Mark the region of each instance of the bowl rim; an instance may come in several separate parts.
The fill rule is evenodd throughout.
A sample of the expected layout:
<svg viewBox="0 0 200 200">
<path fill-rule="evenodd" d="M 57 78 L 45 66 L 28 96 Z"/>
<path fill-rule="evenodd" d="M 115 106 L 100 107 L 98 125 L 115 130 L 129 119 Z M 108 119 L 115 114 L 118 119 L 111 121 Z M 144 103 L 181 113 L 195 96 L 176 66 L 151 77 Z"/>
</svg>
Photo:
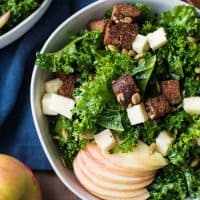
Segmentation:
<svg viewBox="0 0 200 200">
<path fill-rule="evenodd" d="M 28 30 L 32 28 L 34 24 L 39 20 L 46 11 L 50 4 L 51 4 L 52 0 L 43 0 L 43 1 L 38 8 L 34 11 L 27 17 L 18 24 L 8 31 L 6 32 L 2 35 L 0 35 L 0 42 L 3 41 L 1 42 L 8 40 L 1 46 L 0 44 L 0 49 L 3 48 L 12 43 L 18 39 L 25 34 Z M 33 25 L 28 26 L 25 28 L 24 27 L 28 24 L 28 22 L 38 16 L 39 15 L 40 15 L 37 20 L 33 23 Z M 24 28 L 25 30 L 20 33 L 13 36 L 18 30 L 23 29 Z"/>
<path fill-rule="evenodd" d="M 37 134 L 39 138 L 41 144 L 46 156 L 47 156 L 49 162 L 56 174 L 65 186 L 78 197 L 82 199 L 83 200 L 88 200 L 87 198 L 82 195 L 79 191 L 69 184 L 68 180 L 65 180 L 61 173 L 54 162 L 53 158 L 52 157 L 49 153 L 47 148 L 46 147 L 44 141 L 40 132 L 40 130 L 38 122 L 37 123 L 36 108 L 34 102 L 34 86 L 36 79 L 36 74 L 38 69 L 37 65 L 34 65 L 34 68 L 32 74 L 30 89 L 30 96 L 31 108 L 33 119 Z M 57 34 L 63 28 L 72 20 L 77 17 L 82 13 L 88 10 L 89 9 L 101 4 L 109 0 L 98 0 L 94 2 L 93 2 L 79 10 L 69 17 L 64 21 L 53 31 L 49 37 L 45 42 L 41 49 L 40 53 L 44 53 L 46 49 L 51 41 Z M 171 1 L 173 3 L 181 5 L 189 5 L 189 4 L 180 0 L 168 0 Z M 198 13 L 200 13 L 200 9 L 197 8 Z M 87 191 L 87 192 L 91 194 L 91 193 Z"/>
</svg>

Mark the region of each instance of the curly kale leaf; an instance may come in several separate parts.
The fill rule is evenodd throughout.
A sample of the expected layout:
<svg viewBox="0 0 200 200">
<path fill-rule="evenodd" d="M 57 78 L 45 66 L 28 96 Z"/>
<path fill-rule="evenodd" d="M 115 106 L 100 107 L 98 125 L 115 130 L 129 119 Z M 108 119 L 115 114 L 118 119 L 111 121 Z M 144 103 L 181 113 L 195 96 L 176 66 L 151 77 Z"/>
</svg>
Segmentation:
<svg viewBox="0 0 200 200">
<path fill-rule="evenodd" d="M 74 127 L 77 133 L 92 133 L 96 132 L 97 128 L 96 124 L 99 116 L 104 109 L 107 108 L 107 104 L 117 104 L 113 93 L 111 84 L 114 79 L 122 74 L 131 73 L 135 65 L 135 61 L 129 56 L 114 52 L 101 52 L 96 56 L 95 65 L 96 73 L 93 80 L 88 82 L 83 83 L 80 87 L 76 88 L 74 94 L 76 102 L 76 106 L 74 110 L 74 115 L 78 117 L 74 122 Z"/>
<path fill-rule="evenodd" d="M 189 198 L 192 199 L 200 199 L 200 171 L 199 169 L 197 170 L 189 170 L 184 173 L 185 175 L 185 177 L 188 189 Z"/>
<path fill-rule="evenodd" d="M 42 2 L 42 0 L 9 0 L 5 1 L 1 1 L 0 4 L 0 16 L 9 11 L 11 12 L 11 17 L 8 22 L 0 31 L 0 35 L 8 31 L 30 15 L 34 11 L 39 7 Z"/>
<path fill-rule="evenodd" d="M 153 200 L 173 200 L 171 199 L 178 200 L 185 200 L 185 199 L 187 196 L 187 187 L 186 187 L 184 174 L 182 170 L 172 165 L 168 165 L 168 166 L 164 168 L 159 172 L 158 176 L 154 182 L 150 187 L 150 199 Z"/>
<path fill-rule="evenodd" d="M 172 12 L 166 12 L 161 15 L 161 19 L 160 24 L 164 26 L 170 28 L 168 29 L 173 29 L 178 31 L 182 31 L 182 34 L 186 33 L 189 34 L 199 34 L 200 26 L 200 18 L 198 18 L 198 16 L 197 12 L 195 8 L 191 6 L 176 6 L 173 10 Z"/>
<path fill-rule="evenodd" d="M 195 121 L 194 122 L 189 128 L 185 130 L 185 132 L 180 135 L 180 136 L 176 141 L 176 143 L 171 146 L 168 151 L 168 158 L 169 158 L 171 163 L 178 166 L 188 166 L 194 158 L 192 155 L 196 156 L 194 152 L 197 152 L 198 147 L 197 142 L 196 142 L 199 137 L 200 139 L 200 121 L 199 119 Z"/>
<path fill-rule="evenodd" d="M 196 79 L 193 77 L 187 77 L 186 79 L 185 77 L 185 80 L 183 80 L 184 95 L 185 97 L 198 96 L 200 95 L 200 86 L 199 88 L 200 81 Z"/>
<path fill-rule="evenodd" d="M 53 138 L 55 138 L 57 142 L 62 155 L 65 161 L 67 162 L 68 166 L 72 166 L 72 161 L 73 163 L 74 158 L 79 151 L 83 148 L 86 142 L 86 140 L 81 138 L 80 137 L 79 135 L 75 135 L 73 131 L 72 121 L 64 117 L 60 116 L 56 119 L 55 126 L 55 128 L 53 132 Z"/>
<path fill-rule="evenodd" d="M 175 112 L 171 113 L 164 118 L 160 124 L 161 128 L 162 128 L 171 132 L 172 133 L 181 133 L 185 131 L 188 126 L 192 121 L 192 119 L 190 115 L 186 113 L 183 109 L 179 108 L 181 109 L 176 110 Z"/>
<path fill-rule="evenodd" d="M 110 129 L 117 131 L 124 131 L 124 128 L 122 124 L 122 121 L 120 113 L 118 110 L 109 109 L 105 109 L 98 118 L 97 120 L 97 124 L 105 128 Z"/>
<path fill-rule="evenodd" d="M 82 72 L 80 73 L 88 72 L 94 69 L 94 62 L 97 50 L 102 48 L 102 34 L 98 31 L 84 31 L 80 36 L 73 38 L 73 40 L 66 46 L 62 49 L 57 52 L 53 53 L 41 53 L 43 54 L 37 53 L 37 55 L 36 64 L 41 68 L 46 69 L 52 72 L 58 72 L 63 71 L 68 74 L 70 74 L 74 72 Z"/>
<path fill-rule="evenodd" d="M 149 55 L 151 56 L 146 56 L 145 61 L 136 68 L 133 69 L 133 75 L 136 75 L 135 78 L 138 84 L 138 86 L 141 90 L 143 94 L 145 93 L 147 85 L 148 85 L 149 81 L 155 66 L 156 62 L 156 56 L 153 56 Z"/>
</svg>

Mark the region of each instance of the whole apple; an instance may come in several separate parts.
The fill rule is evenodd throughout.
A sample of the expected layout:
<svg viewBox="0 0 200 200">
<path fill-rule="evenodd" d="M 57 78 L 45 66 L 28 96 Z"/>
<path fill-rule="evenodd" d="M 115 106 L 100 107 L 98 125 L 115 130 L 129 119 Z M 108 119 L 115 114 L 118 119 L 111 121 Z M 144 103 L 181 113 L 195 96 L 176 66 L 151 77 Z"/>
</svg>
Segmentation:
<svg viewBox="0 0 200 200">
<path fill-rule="evenodd" d="M 32 172 L 29 168 L 19 161 L 14 158 L 7 155 L 1 154 L 0 155 L 0 200 L 40 200 L 42 199 L 41 195 L 41 191 L 39 185 Z"/>
</svg>

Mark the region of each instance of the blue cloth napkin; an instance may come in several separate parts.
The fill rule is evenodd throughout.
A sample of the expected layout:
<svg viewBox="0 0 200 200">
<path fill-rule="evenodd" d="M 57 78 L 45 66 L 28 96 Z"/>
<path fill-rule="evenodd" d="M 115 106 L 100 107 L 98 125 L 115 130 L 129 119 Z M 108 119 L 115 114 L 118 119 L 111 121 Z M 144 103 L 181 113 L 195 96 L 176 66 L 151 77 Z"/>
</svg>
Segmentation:
<svg viewBox="0 0 200 200">
<path fill-rule="evenodd" d="M 35 53 L 40 50 L 46 40 L 59 24 L 62 22 L 74 12 L 89 3 L 94 2 L 91 0 L 79 0 L 75 1 L 65 0 L 54 0 L 46 13 L 42 18 L 32 29 L 16 42 L 5 48 L 0 50 L 0 152 L 14 156 L 28 165 L 33 169 L 46 170 L 52 169 L 42 149 L 34 127 L 29 100 L 31 74 L 33 69 L 35 57 Z"/>
</svg>

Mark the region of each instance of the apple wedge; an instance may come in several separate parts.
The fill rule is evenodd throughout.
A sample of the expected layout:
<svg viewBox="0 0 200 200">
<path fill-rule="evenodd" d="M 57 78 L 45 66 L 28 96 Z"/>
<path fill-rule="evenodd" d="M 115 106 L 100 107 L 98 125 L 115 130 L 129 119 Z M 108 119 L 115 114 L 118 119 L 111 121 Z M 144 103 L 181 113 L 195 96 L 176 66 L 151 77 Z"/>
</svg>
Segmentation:
<svg viewBox="0 0 200 200">
<path fill-rule="evenodd" d="M 130 156 L 128 156 L 125 154 L 112 154 L 100 152 L 102 151 L 100 149 L 96 144 L 90 143 L 86 145 L 86 150 L 89 156 L 97 162 L 101 163 L 104 166 L 111 169 L 112 170 L 117 170 L 122 172 L 122 176 L 124 173 L 128 173 L 131 175 L 137 175 L 141 176 L 141 174 L 146 175 L 152 174 L 155 169 L 150 168 L 144 164 L 139 162 L 138 159 L 133 159 L 135 158 L 130 159 Z M 127 163 L 130 162 L 131 162 L 131 164 Z"/>
<path fill-rule="evenodd" d="M 108 189 L 102 188 L 98 186 L 89 179 L 83 172 L 79 167 L 79 166 L 77 163 L 77 158 L 76 158 L 73 163 L 73 166 L 75 174 L 81 184 L 89 191 L 93 194 L 97 196 L 104 194 L 107 198 L 113 199 L 111 198 L 122 198 L 120 199 L 132 198 L 140 196 L 145 194 L 148 191 L 145 189 L 141 189 L 130 191 L 121 191 Z"/>
<path fill-rule="evenodd" d="M 105 177 L 103 179 L 97 176 L 96 173 L 97 172 L 92 172 L 91 168 L 88 168 L 84 166 L 78 157 L 77 158 L 77 166 L 78 164 L 80 169 L 93 183 L 102 188 L 114 190 L 123 191 L 130 191 L 140 189 L 145 187 L 149 185 L 154 180 L 153 176 L 151 179 L 148 179 L 143 181 L 132 183 L 133 184 L 119 183 L 118 181 L 114 182 L 110 181 L 110 180 L 107 176 L 107 180 Z M 105 170 L 103 169 L 102 169 L 101 172 Z"/>
<path fill-rule="evenodd" d="M 134 148 L 132 152 L 125 153 L 111 154 L 103 154 L 104 157 L 108 159 L 114 164 L 117 166 L 122 167 L 126 169 L 135 170 L 151 171 L 159 169 L 167 165 L 167 162 L 165 158 L 159 153 L 158 152 L 150 153 L 149 148 L 149 146 L 142 142 L 139 142 L 137 146 Z M 143 166 L 140 168 L 138 167 Z"/>
<path fill-rule="evenodd" d="M 141 176 L 137 175 L 138 176 L 131 175 L 130 177 L 130 174 L 122 175 L 121 174 L 119 171 L 115 170 L 114 171 L 109 168 L 103 167 L 102 166 L 99 162 L 95 162 L 95 161 L 86 155 L 88 154 L 84 151 L 81 152 L 80 151 L 77 157 L 77 158 L 79 165 L 84 166 L 84 168 L 85 168 L 91 171 L 92 174 L 95 174 L 95 176 L 102 180 L 111 182 L 112 183 L 130 184 L 140 183 L 151 179 L 154 178 L 155 173 L 150 174 L 144 177 L 142 173 Z"/>
</svg>

